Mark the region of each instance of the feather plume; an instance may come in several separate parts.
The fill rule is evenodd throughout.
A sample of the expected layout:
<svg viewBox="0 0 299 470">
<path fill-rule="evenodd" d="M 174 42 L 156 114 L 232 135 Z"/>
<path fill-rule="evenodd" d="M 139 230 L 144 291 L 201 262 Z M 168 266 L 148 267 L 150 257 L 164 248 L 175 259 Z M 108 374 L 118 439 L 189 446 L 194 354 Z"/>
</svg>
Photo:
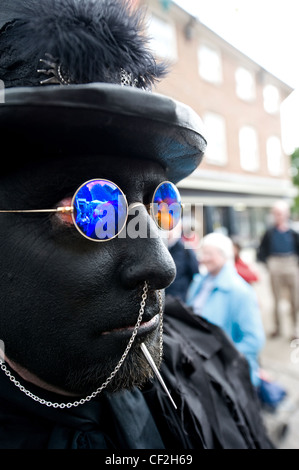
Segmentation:
<svg viewBox="0 0 299 470">
<path fill-rule="evenodd" d="M 111 83 L 120 83 L 119 78 L 122 69 L 132 76 L 139 87 L 149 87 L 166 73 L 165 65 L 157 63 L 148 46 L 148 40 L 144 32 L 145 28 L 144 11 L 132 9 L 128 0 L 1 0 L 0 13 L 0 78 L 5 82 L 5 86 L 35 86 L 40 84 L 41 74 L 36 71 L 42 68 L 39 63 L 39 59 L 45 59 L 45 54 L 51 55 L 61 66 L 61 70 L 70 78 L 72 83 L 85 83 L 97 81 Z"/>
</svg>

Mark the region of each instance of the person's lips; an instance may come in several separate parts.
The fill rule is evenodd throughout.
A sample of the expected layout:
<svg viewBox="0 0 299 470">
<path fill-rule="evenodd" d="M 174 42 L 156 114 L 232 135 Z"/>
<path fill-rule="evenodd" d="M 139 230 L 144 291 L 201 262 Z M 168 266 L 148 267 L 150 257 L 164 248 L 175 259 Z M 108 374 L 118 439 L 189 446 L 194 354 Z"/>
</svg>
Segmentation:
<svg viewBox="0 0 299 470">
<path fill-rule="evenodd" d="M 155 330 L 159 324 L 159 314 L 158 313 L 148 321 L 145 321 L 141 322 L 137 332 L 137 336 L 147 335 Z M 135 325 L 131 325 L 133 326 L 126 326 L 126 327 L 111 329 L 113 330 L 103 332 L 102 335 L 110 335 L 123 336 L 121 337 L 127 336 L 131 336 L 135 327 Z"/>
</svg>

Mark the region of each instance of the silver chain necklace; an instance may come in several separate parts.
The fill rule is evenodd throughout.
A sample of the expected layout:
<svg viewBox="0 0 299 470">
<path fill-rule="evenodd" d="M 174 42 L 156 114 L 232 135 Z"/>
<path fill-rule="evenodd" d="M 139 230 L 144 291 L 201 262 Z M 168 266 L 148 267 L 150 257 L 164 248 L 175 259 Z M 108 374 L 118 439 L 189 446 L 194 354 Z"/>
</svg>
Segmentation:
<svg viewBox="0 0 299 470">
<path fill-rule="evenodd" d="M 89 395 L 77 401 L 65 403 L 60 403 L 48 401 L 39 397 L 28 390 L 14 377 L 6 366 L 4 360 L 0 359 L 0 366 L 6 375 L 10 380 L 19 390 L 32 399 L 37 402 L 48 407 L 59 408 L 70 408 L 79 406 L 89 401 L 94 398 L 105 389 L 119 370 L 120 369 L 128 354 L 134 341 L 143 316 L 148 290 L 147 282 L 145 281 L 143 289 L 142 299 L 140 305 L 139 314 L 134 328 L 131 337 L 123 354 L 117 365 L 103 384 L 99 388 Z M 160 361 L 162 360 L 163 350 L 163 301 L 161 291 L 158 291 L 159 304 L 160 330 L 160 344 L 159 342 Z"/>
</svg>

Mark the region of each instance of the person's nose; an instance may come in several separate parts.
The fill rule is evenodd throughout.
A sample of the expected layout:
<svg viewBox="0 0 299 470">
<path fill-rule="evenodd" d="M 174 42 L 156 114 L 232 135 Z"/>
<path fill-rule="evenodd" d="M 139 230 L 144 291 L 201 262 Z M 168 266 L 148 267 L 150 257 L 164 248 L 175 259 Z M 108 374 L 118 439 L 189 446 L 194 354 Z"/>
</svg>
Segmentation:
<svg viewBox="0 0 299 470">
<path fill-rule="evenodd" d="M 131 219 L 127 225 L 126 236 L 124 240 L 125 258 L 123 261 L 120 274 L 122 284 L 127 288 L 131 289 L 147 280 L 152 289 L 157 290 L 163 289 L 169 286 L 173 281 L 176 275 L 176 267 L 172 257 L 159 232 L 160 231 L 153 220 L 148 214 L 144 206 L 139 210 L 138 225 L 138 231 L 139 235 L 131 229 L 134 227 L 134 219 Z"/>
</svg>

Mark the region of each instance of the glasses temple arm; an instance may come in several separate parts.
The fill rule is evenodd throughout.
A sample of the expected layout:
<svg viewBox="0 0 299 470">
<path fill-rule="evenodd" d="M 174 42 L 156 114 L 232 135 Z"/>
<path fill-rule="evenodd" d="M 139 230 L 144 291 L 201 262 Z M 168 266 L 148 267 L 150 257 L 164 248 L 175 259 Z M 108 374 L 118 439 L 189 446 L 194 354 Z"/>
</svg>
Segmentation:
<svg viewBox="0 0 299 470">
<path fill-rule="evenodd" d="M 59 207 L 50 209 L 20 210 L 0 210 L 0 213 L 53 213 L 57 212 L 64 213 L 72 213 L 73 211 L 73 207 L 71 206 L 63 206 Z M 139 206 L 145 206 L 148 211 L 148 213 L 154 204 L 152 203 L 144 205 L 144 204 L 137 202 L 139 203 L 134 203 L 129 206 L 129 210 Z M 182 209 L 183 209 L 185 205 L 181 204 Z"/>
<path fill-rule="evenodd" d="M 65 213 L 69 213 L 73 212 L 73 207 L 69 206 L 63 206 L 59 207 L 51 209 L 46 209 L 26 210 L 0 210 L 0 213 L 53 213 L 58 212 Z"/>
</svg>

